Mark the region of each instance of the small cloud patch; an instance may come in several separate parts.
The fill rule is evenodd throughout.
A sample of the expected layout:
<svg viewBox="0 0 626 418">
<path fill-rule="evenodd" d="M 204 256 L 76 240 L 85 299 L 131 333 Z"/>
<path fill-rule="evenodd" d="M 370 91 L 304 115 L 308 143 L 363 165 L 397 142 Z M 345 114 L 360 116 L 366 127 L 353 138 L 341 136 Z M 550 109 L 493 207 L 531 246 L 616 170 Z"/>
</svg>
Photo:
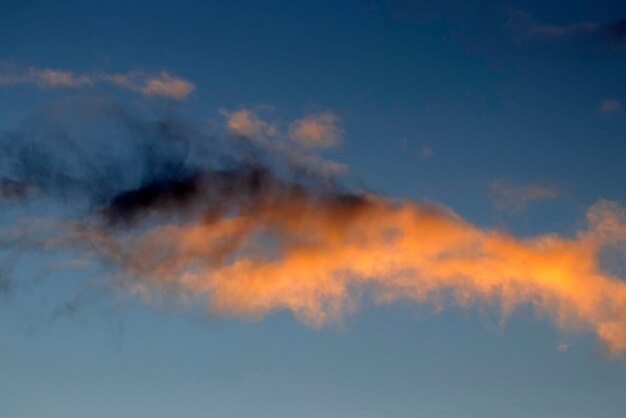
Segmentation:
<svg viewBox="0 0 626 418">
<path fill-rule="evenodd" d="M 302 146 L 308 148 L 331 148 L 339 146 L 342 142 L 343 136 L 343 131 L 338 127 L 339 117 L 331 112 L 324 112 L 310 115 L 292 122 L 289 127 L 289 137 Z"/>
<path fill-rule="evenodd" d="M 518 185 L 513 184 L 500 180 L 495 180 L 490 185 L 490 190 L 496 209 L 514 212 L 521 212 L 531 203 L 543 200 L 556 198 L 559 192 L 554 188 L 543 185 L 536 184 Z"/>
</svg>

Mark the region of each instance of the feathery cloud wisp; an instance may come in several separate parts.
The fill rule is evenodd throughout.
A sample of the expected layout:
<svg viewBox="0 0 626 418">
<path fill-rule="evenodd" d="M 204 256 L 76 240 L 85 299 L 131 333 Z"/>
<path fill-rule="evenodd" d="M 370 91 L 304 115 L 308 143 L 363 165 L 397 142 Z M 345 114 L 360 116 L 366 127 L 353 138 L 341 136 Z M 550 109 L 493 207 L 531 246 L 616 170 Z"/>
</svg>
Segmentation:
<svg viewBox="0 0 626 418">
<path fill-rule="evenodd" d="M 288 135 L 282 131 L 278 123 L 272 123 L 260 118 L 254 110 L 243 108 L 232 113 L 221 108 L 220 112 L 226 119 L 226 126 L 229 132 L 238 137 L 245 138 L 260 147 L 271 152 L 279 158 L 289 162 L 293 167 L 306 172 L 320 174 L 326 177 L 333 177 L 346 172 L 347 168 L 345 165 L 328 160 L 315 153 L 316 148 L 309 143 L 303 143 L 294 140 L 289 129 Z M 290 130 L 294 125 L 304 121 L 315 121 L 320 114 L 314 114 L 289 123 Z"/>
</svg>

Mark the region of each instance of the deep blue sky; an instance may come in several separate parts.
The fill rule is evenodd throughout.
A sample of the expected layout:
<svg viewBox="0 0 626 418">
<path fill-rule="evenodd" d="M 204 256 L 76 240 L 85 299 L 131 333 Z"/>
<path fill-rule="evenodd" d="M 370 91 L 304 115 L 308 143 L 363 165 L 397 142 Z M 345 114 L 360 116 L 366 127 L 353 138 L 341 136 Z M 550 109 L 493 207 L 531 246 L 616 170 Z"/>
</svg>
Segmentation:
<svg viewBox="0 0 626 418">
<path fill-rule="evenodd" d="M 583 21 L 602 26 L 626 17 L 626 3 L 617 1 L 521 1 L 445 2 L 408 0 L 168 2 L 164 1 L 0 1 L 0 62 L 13 68 L 52 68 L 81 74 L 167 71 L 192 82 L 196 89 L 182 101 L 161 104 L 195 121 L 224 120 L 219 110 L 257 109 L 270 120 L 289 121 L 314 112 L 334 112 L 344 133 L 344 146 L 325 155 L 349 166 L 351 181 L 391 196 L 441 202 L 475 224 L 505 228 L 524 236 L 547 232 L 573 234 L 584 221 L 585 210 L 600 198 L 625 203 L 626 115 L 619 107 L 602 110 L 603 102 L 626 103 L 626 39 L 614 40 L 576 28 Z M 435 314 L 432 308 L 403 304 L 381 307 L 366 305 L 340 323 L 313 330 L 282 311 L 257 322 L 208 316 L 203 309 L 166 301 L 152 303 L 91 288 L 79 272 L 41 274 L 52 261 L 37 259 L 11 273 L 30 284 L 32 275 L 44 278 L 0 299 L 0 416 L 7 417 L 285 417 L 617 417 L 626 409 L 626 368 L 622 359 L 605 359 L 593 335 L 561 335 L 529 310 L 517 312 L 501 327 L 497 313 L 452 308 Z M 106 86 L 78 92 L 27 85 L 0 86 L 0 130 L 11 130 L 42 106 L 68 94 L 99 94 Z M 511 211 L 494 203 L 494 181 L 522 191 L 528 185 L 552 189 L 557 198 L 533 200 Z M 537 27 L 561 28 L 565 35 L 530 34 L 516 25 L 524 14 Z M 56 315 L 55 307 L 76 296 L 81 293 L 81 308 L 73 315 Z M 0 221 L 6 225 L 13 219 L 7 208 Z M 140 100 L 124 91 L 114 93 L 130 101 Z"/>
</svg>

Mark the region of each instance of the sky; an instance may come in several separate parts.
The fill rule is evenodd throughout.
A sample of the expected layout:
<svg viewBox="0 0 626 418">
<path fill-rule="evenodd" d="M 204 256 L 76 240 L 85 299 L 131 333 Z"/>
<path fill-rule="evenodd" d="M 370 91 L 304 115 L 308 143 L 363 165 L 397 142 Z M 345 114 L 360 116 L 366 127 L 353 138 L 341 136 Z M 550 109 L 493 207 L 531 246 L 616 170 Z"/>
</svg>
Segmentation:
<svg viewBox="0 0 626 418">
<path fill-rule="evenodd" d="M 456 1 L 402 0 L 173 2 L 0 0 L 0 417 L 345 417 L 617 417 L 626 407 L 626 251 L 626 164 L 626 3 L 617 1 Z"/>
</svg>

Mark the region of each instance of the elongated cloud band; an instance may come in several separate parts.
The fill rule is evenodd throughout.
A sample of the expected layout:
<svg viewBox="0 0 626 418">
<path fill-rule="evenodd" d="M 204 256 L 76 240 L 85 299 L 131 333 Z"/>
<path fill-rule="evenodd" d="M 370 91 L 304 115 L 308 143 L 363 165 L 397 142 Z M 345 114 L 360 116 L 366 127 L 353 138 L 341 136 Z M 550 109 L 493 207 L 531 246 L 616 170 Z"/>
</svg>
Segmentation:
<svg viewBox="0 0 626 418">
<path fill-rule="evenodd" d="M 162 71 L 155 75 L 148 75 L 142 72 L 136 71 L 123 74 L 96 73 L 84 74 L 79 74 L 69 71 L 57 69 L 32 67 L 27 69 L 20 69 L 6 65 L 0 66 L 0 86 L 5 86 L 29 84 L 47 88 L 75 88 L 91 86 L 98 84 L 108 84 L 149 96 L 160 96 L 178 100 L 182 100 L 196 89 L 194 84 L 183 78 L 171 74 L 166 71 Z"/>
<path fill-rule="evenodd" d="M 210 310 L 225 314 L 259 317 L 275 310 L 288 309 L 308 324 L 319 326 L 355 308 L 360 296 L 369 295 L 376 303 L 391 303 L 398 300 L 464 306 L 485 305 L 499 307 L 504 317 L 520 306 L 529 306 L 564 332 L 594 332 L 612 354 L 626 350 L 626 283 L 603 270 L 599 259 L 602 249 L 621 246 L 626 239 L 626 213 L 620 205 L 601 200 L 588 211 L 588 226 L 572 238 L 549 234 L 524 239 L 501 231 L 475 226 L 445 207 L 388 198 L 344 187 L 314 175 L 303 178 L 263 155 L 267 150 L 256 148 L 253 159 L 236 147 L 230 150 L 229 140 L 212 142 L 211 150 L 229 156 L 225 165 L 211 155 L 201 158 L 193 149 L 195 130 L 179 121 L 149 121 L 100 105 L 98 111 L 132 129 L 126 142 L 128 156 L 98 154 L 92 161 L 84 153 L 62 154 L 66 160 L 50 162 L 51 152 L 44 163 L 29 154 L 40 139 L 25 131 L 13 134 L 22 144 L 8 154 L 13 159 L 12 185 L 24 183 L 57 198 L 79 194 L 92 202 L 74 221 L 60 221 L 18 230 L 21 244 L 27 239 L 43 248 L 70 249 L 105 262 L 111 269 L 128 278 L 134 290 L 144 294 L 170 288 L 206 302 Z M 101 183 L 104 178 L 115 177 L 115 183 Z M 128 171 L 126 161 L 132 161 L 134 170 Z M 67 129 L 61 139 L 67 148 Z M 82 166 L 76 161 L 91 161 Z M 211 139 L 202 137 L 201 144 Z"/>
<path fill-rule="evenodd" d="M 367 289 L 377 303 L 389 303 L 402 299 L 419 302 L 450 303 L 466 306 L 485 304 L 499 306 L 505 316 L 518 307 L 529 305 L 561 329 L 568 331 L 592 331 L 615 353 L 626 349 L 626 283 L 601 272 L 597 257 L 602 248 L 626 237 L 623 209 L 609 202 L 601 202 L 589 210 L 589 229 L 572 239 L 549 235 L 520 239 L 505 233 L 473 226 L 446 209 L 407 202 L 392 202 L 373 196 L 314 196 L 275 184 L 262 187 L 256 194 L 223 201 L 220 208 L 208 207 L 201 220 L 184 224 L 164 224 L 139 235 L 123 236 L 108 229 L 78 224 L 76 231 L 65 238 L 77 245 L 89 243 L 95 254 L 113 263 L 130 276 L 138 278 L 134 288 L 142 292 L 171 286 L 199 297 L 207 297 L 210 310 L 247 316 L 260 316 L 277 309 L 289 309 L 306 322 L 318 326 L 352 308 L 359 290 Z"/>
</svg>

